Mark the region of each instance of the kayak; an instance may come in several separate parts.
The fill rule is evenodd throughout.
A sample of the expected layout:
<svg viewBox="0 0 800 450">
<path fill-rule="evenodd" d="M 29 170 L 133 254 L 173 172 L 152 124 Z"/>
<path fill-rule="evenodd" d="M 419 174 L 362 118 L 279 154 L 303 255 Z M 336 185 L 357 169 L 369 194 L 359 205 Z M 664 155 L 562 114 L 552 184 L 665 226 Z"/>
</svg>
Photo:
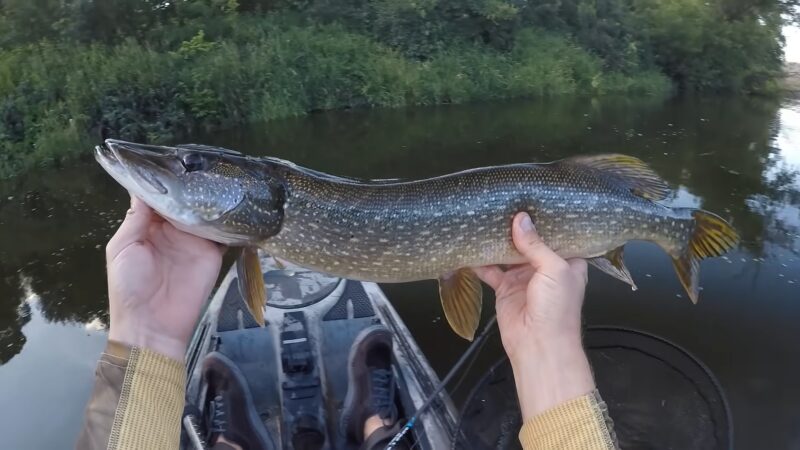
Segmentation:
<svg viewBox="0 0 800 450">
<path fill-rule="evenodd" d="M 397 387 L 399 416 L 408 418 L 431 397 L 440 381 L 394 308 L 377 284 L 338 278 L 283 264 L 262 253 L 260 257 L 264 281 L 269 300 L 264 309 L 265 327 L 260 327 L 248 309 L 239 287 L 236 266 L 230 269 L 219 286 L 196 329 L 186 355 L 187 367 L 186 402 L 191 412 L 184 420 L 180 448 L 190 450 L 201 448 L 202 432 L 196 431 L 206 412 L 208 386 L 203 379 L 202 364 L 204 356 L 211 352 L 220 352 L 235 362 L 245 376 L 255 407 L 268 430 L 276 448 L 292 449 L 297 440 L 320 443 L 319 449 L 356 449 L 339 431 L 339 422 L 347 390 L 347 359 L 353 340 L 364 328 L 377 324 L 387 326 L 394 334 L 393 365 Z M 421 449 L 450 449 L 458 414 L 447 392 L 441 391 L 423 416 L 419 417 L 407 438 Z"/>
<path fill-rule="evenodd" d="M 478 368 L 480 376 L 457 410 L 447 390 L 440 390 L 440 380 L 398 314 L 377 284 L 333 277 L 290 265 L 284 266 L 264 253 L 258 253 L 268 298 L 264 311 L 265 327 L 258 326 L 241 293 L 235 265 L 228 271 L 199 322 L 187 353 L 187 407 L 180 448 L 187 450 L 204 449 L 203 432 L 197 430 L 206 412 L 208 385 L 203 381 L 202 360 L 209 352 L 220 352 L 233 361 L 244 373 L 256 410 L 268 430 L 276 449 L 357 449 L 338 430 L 348 384 L 347 360 L 354 338 L 365 328 L 381 323 L 393 332 L 393 368 L 397 385 L 399 416 L 408 419 L 431 401 L 424 414 L 419 414 L 406 438 L 420 449 L 521 449 L 517 434 L 522 424 L 511 367 L 504 354 L 493 366 Z M 733 446 L 733 421 L 725 393 L 713 373 L 694 355 L 666 339 L 637 330 L 605 326 L 584 329 L 584 344 L 598 387 L 608 405 L 621 448 L 638 448 L 704 450 L 709 449 L 730 450 Z M 318 446 L 294 445 L 298 442 L 317 442 Z"/>
</svg>

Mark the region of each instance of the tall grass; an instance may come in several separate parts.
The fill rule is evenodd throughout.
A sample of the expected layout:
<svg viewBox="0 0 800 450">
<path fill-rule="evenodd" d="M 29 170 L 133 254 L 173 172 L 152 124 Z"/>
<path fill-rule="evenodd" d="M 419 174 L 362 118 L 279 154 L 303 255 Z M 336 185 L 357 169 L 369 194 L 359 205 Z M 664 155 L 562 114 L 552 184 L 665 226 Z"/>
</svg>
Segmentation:
<svg viewBox="0 0 800 450">
<path fill-rule="evenodd" d="M 622 73 L 605 70 L 602 61 L 567 39 L 530 28 L 521 32 L 509 52 L 474 43 L 456 42 L 423 60 L 414 59 L 371 38 L 334 25 L 279 25 L 276 19 L 243 25 L 229 38 L 213 42 L 201 31 L 168 50 L 151 48 L 131 40 L 113 46 L 39 43 L 0 53 L 0 177 L 9 177 L 36 165 L 58 163 L 89 151 L 92 143 L 109 136 L 140 141 L 165 142 L 198 128 L 214 129 L 294 115 L 322 109 L 377 106 L 396 107 L 421 104 L 456 103 L 490 99 L 576 93 L 632 92 L 658 95 L 671 89 L 670 80 L 656 72 L 639 70 Z"/>
</svg>

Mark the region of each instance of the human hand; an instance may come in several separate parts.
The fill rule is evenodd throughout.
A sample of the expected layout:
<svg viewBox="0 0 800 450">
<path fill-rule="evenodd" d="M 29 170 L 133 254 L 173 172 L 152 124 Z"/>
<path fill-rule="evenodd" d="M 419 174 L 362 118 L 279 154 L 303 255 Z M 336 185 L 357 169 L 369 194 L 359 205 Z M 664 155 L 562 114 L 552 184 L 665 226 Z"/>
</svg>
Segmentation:
<svg viewBox="0 0 800 450">
<path fill-rule="evenodd" d="M 146 348 L 183 362 L 187 345 L 201 310 L 212 290 L 220 269 L 224 247 L 212 242 L 181 231 L 159 216 L 148 206 L 136 197 L 132 197 L 131 206 L 124 221 L 106 246 L 110 319 L 109 338 L 130 345 Z"/>
<path fill-rule="evenodd" d="M 497 319 L 502 341 L 514 371 L 523 418 L 528 419 L 564 402 L 594 390 L 594 382 L 581 342 L 581 311 L 587 277 L 587 265 L 583 259 L 564 260 L 546 246 L 536 232 L 528 214 L 520 213 L 515 216 L 512 226 L 512 237 L 517 250 L 527 259 L 528 264 L 517 266 L 505 272 L 496 266 L 474 268 L 479 277 L 495 290 Z"/>
</svg>

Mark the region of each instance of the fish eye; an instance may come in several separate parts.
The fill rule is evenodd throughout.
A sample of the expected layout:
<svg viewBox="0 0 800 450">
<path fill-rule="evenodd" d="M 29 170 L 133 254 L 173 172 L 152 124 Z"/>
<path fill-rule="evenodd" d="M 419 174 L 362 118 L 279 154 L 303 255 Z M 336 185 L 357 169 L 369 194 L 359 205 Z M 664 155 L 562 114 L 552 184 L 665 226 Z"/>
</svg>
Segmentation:
<svg viewBox="0 0 800 450">
<path fill-rule="evenodd" d="M 206 169 L 206 161 L 204 157 L 199 153 L 195 152 L 188 152 L 183 155 L 180 159 L 182 164 L 187 172 L 192 172 Z"/>
</svg>

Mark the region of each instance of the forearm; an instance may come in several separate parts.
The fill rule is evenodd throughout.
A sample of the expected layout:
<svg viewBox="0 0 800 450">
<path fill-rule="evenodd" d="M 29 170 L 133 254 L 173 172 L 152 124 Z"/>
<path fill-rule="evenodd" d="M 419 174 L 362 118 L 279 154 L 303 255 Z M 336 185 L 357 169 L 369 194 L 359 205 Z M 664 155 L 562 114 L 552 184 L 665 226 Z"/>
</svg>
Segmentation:
<svg viewBox="0 0 800 450">
<path fill-rule="evenodd" d="M 180 420 L 183 408 L 186 377 L 183 363 L 147 349 L 127 346 L 118 342 L 110 341 L 96 368 L 95 386 L 85 412 L 85 421 L 77 443 L 78 449 L 174 449 L 178 447 L 180 436 Z"/>
<path fill-rule="evenodd" d="M 524 424 L 520 432 L 520 441 L 525 449 L 571 450 L 584 449 L 615 449 L 612 424 L 605 405 L 596 389 L 588 360 L 582 348 L 579 335 L 548 339 L 530 347 L 524 356 L 513 359 L 512 363 Z"/>
</svg>

